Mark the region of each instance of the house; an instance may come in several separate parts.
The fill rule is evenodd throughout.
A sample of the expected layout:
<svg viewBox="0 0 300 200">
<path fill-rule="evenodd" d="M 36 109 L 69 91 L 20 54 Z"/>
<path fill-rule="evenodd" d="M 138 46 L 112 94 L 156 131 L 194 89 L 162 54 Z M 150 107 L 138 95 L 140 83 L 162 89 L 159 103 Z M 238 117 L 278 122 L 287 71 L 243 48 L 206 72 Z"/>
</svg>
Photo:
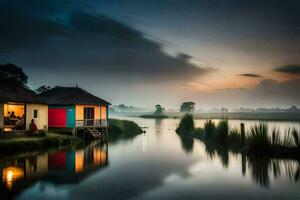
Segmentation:
<svg viewBox="0 0 300 200">
<path fill-rule="evenodd" d="M 95 132 L 95 137 L 97 134 L 97 130 L 108 127 L 108 107 L 110 103 L 98 97 L 97 97 L 78 87 L 59 87 L 57 86 L 41 94 L 42 97 L 45 98 L 49 106 L 48 113 L 48 121 L 49 127 L 54 128 L 67 128 L 75 130 L 81 129 L 85 129 L 91 132 Z"/>
<path fill-rule="evenodd" d="M 33 118 L 39 130 L 47 130 L 48 126 L 48 107 L 45 101 L 33 91 L 21 85 L 5 82 L 0 82 L 0 132 L 23 132 L 29 130 L 29 126 Z"/>
</svg>

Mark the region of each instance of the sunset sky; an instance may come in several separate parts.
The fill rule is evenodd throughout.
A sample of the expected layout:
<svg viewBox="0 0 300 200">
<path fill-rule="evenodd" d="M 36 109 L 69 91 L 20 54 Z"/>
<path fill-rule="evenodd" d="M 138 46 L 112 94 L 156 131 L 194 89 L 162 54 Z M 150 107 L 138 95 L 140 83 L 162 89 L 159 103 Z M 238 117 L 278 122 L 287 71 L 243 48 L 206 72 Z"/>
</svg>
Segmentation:
<svg viewBox="0 0 300 200">
<path fill-rule="evenodd" d="M 123 103 L 136 106 L 149 107 L 159 103 L 168 108 L 177 108 L 182 101 L 192 100 L 196 102 L 197 108 L 228 107 L 233 108 L 244 107 L 285 107 L 300 104 L 300 1 L 296 0 L 275 1 L 256 0 L 157 0 L 106 0 L 0 0 L 0 63 L 10 62 L 22 67 L 29 77 L 29 87 L 35 88 L 41 85 L 77 85 L 115 104 Z"/>
</svg>

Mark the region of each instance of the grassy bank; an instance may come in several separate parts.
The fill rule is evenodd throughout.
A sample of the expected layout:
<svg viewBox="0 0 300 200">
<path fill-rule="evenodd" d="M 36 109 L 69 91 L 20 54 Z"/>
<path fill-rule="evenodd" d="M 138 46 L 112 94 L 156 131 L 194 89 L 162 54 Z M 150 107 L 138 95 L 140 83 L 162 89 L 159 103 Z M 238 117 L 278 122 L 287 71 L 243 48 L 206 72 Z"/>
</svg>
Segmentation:
<svg viewBox="0 0 300 200">
<path fill-rule="evenodd" d="M 109 140 L 112 141 L 120 139 L 127 139 L 135 137 L 135 136 L 140 134 L 144 132 L 143 131 L 135 122 L 127 120 L 111 119 L 109 121 L 109 128 L 108 130 Z"/>
<path fill-rule="evenodd" d="M 141 118 L 154 119 L 161 119 L 168 118 L 168 116 L 167 115 L 159 114 L 161 115 L 155 114 L 146 114 L 138 116 Z"/>
<path fill-rule="evenodd" d="M 56 147 L 70 146 L 74 146 L 82 144 L 83 142 L 82 140 L 76 137 L 52 133 L 48 133 L 46 136 L 40 137 L 22 136 L 4 139 L 0 139 L 0 155 L 11 154 L 27 151 L 33 151 L 44 150 Z"/>
<path fill-rule="evenodd" d="M 194 128 L 193 116 L 189 115 L 185 115 L 182 119 L 176 131 L 181 137 L 183 136 L 202 140 L 210 149 L 219 149 L 226 148 L 234 152 L 244 153 L 250 156 L 257 156 L 279 158 L 288 158 L 299 159 L 300 153 L 300 130 L 293 128 L 288 129 L 284 135 L 280 136 L 279 131 L 275 129 L 269 130 L 268 126 L 263 123 L 252 126 L 248 133 L 242 133 L 236 129 L 232 129 L 230 128 L 227 120 L 221 120 L 217 125 L 211 120 L 206 120 L 203 128 Z"/>
</svg>

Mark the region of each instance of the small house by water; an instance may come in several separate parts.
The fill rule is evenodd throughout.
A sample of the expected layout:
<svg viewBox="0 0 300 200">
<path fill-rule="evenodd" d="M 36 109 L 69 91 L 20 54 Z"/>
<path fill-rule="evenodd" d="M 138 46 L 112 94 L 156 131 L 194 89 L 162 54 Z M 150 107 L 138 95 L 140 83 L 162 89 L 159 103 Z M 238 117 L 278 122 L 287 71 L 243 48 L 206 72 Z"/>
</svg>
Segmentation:
<svg viewBox="0 0 300 200">
<path fill-rule="evenodd" d="M 98 97 L 93 95 L 82 89 L 78 87 L 57 87 L 59 86 L 53 88 L 48 91 L 41 94 L 42 97 L 45 98 L 49 106 L 48 113 L 48 121 L 49 127 L 54 128 L 66 128 L 76 130 L 81 129 L 85 129 L 97 135 L 97 129 L 106 128 L 108 127 L 108 107 L 110 103 Z"/>
<path fill-rule="evenodd" d="M 29 130 L 29 126 L 33 118 L 39 130 L 48 130 L 48 107 L 45 101 L 33 91 L 21 85 L 4 82 L 0 82 L 0 132 L 23 132 Z"/>
</svg>

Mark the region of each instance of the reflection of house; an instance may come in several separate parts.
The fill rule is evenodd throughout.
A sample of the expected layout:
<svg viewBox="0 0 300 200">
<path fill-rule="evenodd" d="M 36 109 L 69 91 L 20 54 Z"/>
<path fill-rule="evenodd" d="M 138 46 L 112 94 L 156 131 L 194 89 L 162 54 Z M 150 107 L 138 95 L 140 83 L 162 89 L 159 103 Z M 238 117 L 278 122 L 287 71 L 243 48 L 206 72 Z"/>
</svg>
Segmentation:
<svg viewBox="0 0 300 200">
<path fill-rule="evenodd" d="M 49 105 L 49 127 L 60 128 L 69 128 L 73 129 L 84 128 L 96 128 L 107 127 L 108 123 L 108 106 L 111 104 L 106 101 L 93 95 L 78 87 L 56 87 L 40 95 L 44 97 Z"/>
<path fill-rule="evenodd" d="M 26 158 L 4 161 L 0 161 L 0 191 L 1 197 L 10 193 L 15 195 L 34 184 L 38 180 L 40 179 L 54 183 L 77 183 L 97 170 L 108 165 L 108 148 L 107 144 L 102 145 L 90 146 L 84 149 L 72 151 L 64 151 L 52 153 L 47 153 L 35 156 L 31 156 Z"/>
<path fill-rule="evenodd" d="M 12 190 L 14 189 L 15 184 L 19 184 L 19 188 L 28 187 L 26 186 L 31 185 L 32 181 L 37 178 L 42 176 L 45 175 L 48 170 L 48 158 L 47 154 L 40 154 L 42 155 L 33 156 L 23 159 L 18 159 L 1 163 L 0 173 L 2 182 L 5 186 L 7 189 Z"/>
<path fill-rule="evenodd" d="M 20 85 L 15 84 L 0 84 L 0 131 L 9 132 L 16 130 L 29 130 L 29 125 L 32 119 L 34 119 L 37 125 L 38 129 L 47 129 L 48 125 L 48 107 L 43 99 L 36 94 L 32 91 Z"/>
<path fill-rule="evenodd" d="M 64 152 L 66 151 L 49 154 L 48 157 L 49 162 L 48 163 L 49 170 L 47 174 L 44 178 L 46 180 L 57 183 L 71 183 L 80 181 L 90 173 L 95 170 L 108 165 L 108 156 L 107 145 L 102 146 L 88 147 L 85 149 L 74 151 Z"/>
</svg>

